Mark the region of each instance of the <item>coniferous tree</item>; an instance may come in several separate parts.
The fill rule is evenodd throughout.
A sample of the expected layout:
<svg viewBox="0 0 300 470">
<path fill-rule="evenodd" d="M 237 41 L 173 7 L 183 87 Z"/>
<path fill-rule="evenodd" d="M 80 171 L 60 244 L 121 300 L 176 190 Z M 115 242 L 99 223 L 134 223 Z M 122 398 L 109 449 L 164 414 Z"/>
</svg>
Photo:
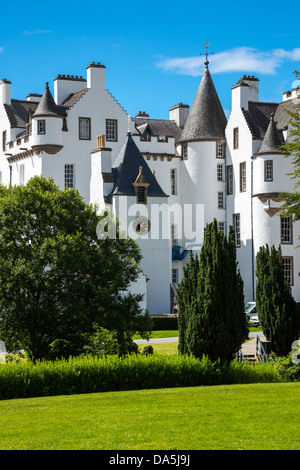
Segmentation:
<svg viewBox="0 0 300 470">
<path fill-rule="evenodd" d="M 257 268 L 256 272 L 257 276 L 256 297 L 257 310 L 266 340 L 271 341 L 272 349 L 276 354 L 285 356 L 290 352 L 293 341 L 299 338 L 300 331 L 299 314 L 296 310 L 296 303 L 292 297 L 291 288 L 288 281 L 284 277 L 281 248 L 279 246 L 277 251 L 273 245 L 270 249 L 268 245 L 261 247 L 256 257 L 257 263 Z"/>
<path fill-rule="evenodd" d="M 180 353 L 184 354 L 188 353 L 186 345 L 186 337 L 187 319 L 189 316 L 189 311 L 188 306 L 191 306 L 192 300 L 196 297 L 199 267 L 199 262 L 197 254 L 194 255 L 192 251 L 189 260 L 187 264 L 183 268 L 183 278 L 176 291 L 176 295 L 177 303 L 179 309 L 178 322 L 179 338 L 178 349 Z"/>
<path fill-rule="evenodd" d="M 219 359 L 224 362 L 232 359 L 235 353 L 247 337 L 248 333 L 244 311 L 243 283 L 237 267 L 233 228 L 231 227 L 228 239 L 218 231 L 217 222 L 215 221 L 205 227 L 204 238 L 199 260 L 198 275 L 192 279 L 195 283 L 193 288 L 189 287 L 189 292 L 193 294 L 185 297 L 185 302 L 180 302 L 183 297 L 182 291 L 188 280 L 185 273 L 180 287 L 179 306 L 179 323 L 181 322 L 180 317 L 184 318 L 181 324 L 182 331 L 181 335 L 184 340 L 184 347 L 179 351 L 191 353 L 197 357 L 207 356 L 212 360 Z"/>
</svg>

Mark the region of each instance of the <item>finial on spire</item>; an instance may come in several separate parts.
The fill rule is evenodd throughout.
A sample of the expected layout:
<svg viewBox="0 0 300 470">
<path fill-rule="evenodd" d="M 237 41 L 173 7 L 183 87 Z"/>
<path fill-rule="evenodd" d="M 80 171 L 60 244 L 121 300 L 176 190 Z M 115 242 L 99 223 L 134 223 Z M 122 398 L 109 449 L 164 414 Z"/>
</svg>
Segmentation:
<svg viewBox="0 0 300 470">
<path fill-rule="evenodd" d="M 207 68 L 209 63 L 208 58 L 208 56 L 209 54 L 212 55 L 215 53 L 208 53 L 208 48 L 210 45 L 207 41 L 206 39 L 206 43 L 205 46 L 206 50 L 205 57 L 206 55 L 206 61 L 204 63 L 206 68 Z M 204 55 L 205 54 L 200 53 L 200 55 Z"/>
</svg>

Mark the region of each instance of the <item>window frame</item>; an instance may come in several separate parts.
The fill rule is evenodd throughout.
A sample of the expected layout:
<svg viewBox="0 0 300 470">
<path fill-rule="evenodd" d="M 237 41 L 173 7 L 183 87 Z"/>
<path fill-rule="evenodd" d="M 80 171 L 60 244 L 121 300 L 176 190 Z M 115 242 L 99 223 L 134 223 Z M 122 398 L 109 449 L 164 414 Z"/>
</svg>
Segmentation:
<svg viewBox="0 0 300 470">
<path fill-rule="evenodd" d="M 273 181 L 273 160 L 265 160 L 264 165 L 264 180 L 265 182 L 269 182 Z M 271 164 L 271 178 L 267 178 L 268 170 L 268 164 Z"/>
<path fill-rule="evenodd" d="M 226 222 L 224 221 L 219 221 L 217 222 L 217 226 L 218 232 L 219 232 L 224 235 L 226 234 Z"/>
<path fill-rule="evenodd" d="M 147 188 L 143 185 L 138 185 L 136 188 L 136 203 L 139 204 L 147 204 Z"/>
<path fill-rule="evenodd" d="M 282 260 L 283 266 L 284 278 L 288 280 L 290 285 L 290 286 L 294 286 L 294 261 L 293 256 L 282 256 Z M 290 261 L 290 272 L 289 276 L 286 276 L 285 273 L 287 272 L 286 270 L 285 261 L 288 260 Z"/>
<path fill-rule="evenodd" d="M 234 129 L 233 127 L 233 149 L 236 150 L 234 149 L 239 149 L 239 127 L 235 127 Z"/>
<path fill-rule="evenodd" d="M 5 129 L 2 133 L 2 149 L 4 153 L 6 151 L 7 137 L 7 132 Z"/>
<path fill-rule="evenodd" d="M 240 213 L 236 213 L 234 214 L 233 215 L 233 225 L 235 236 L 235 244 L 237 248 L 241 247 L 241 220 Z M 237 232 L 237 228 L 238 226 L 238 230 Z M 237 223 L 238 221 L 238 225 Z"/>
<path fill-rule="evenodd" d="M 284 217 L 280 216 L 280 236 L 281 244 L 286 245 L 292 245 L 293 243 L 293 220 L 292 216 Z M 284 226 L 284 221 L 285 223 L 288 219 L 289 220 L 289 224 L 288 228 L 287 225 Z M 284 240 L 282 239 L 287 237 L 287 229 L 288 231 L 288 240 Z"/>
<path fill-rule="evenodd" d="M 171 191 L 171 195 L 177 195 L 177 169 L 175 168 L 171 168 L 170 171 L 170 179 Z"/>
<path fill-rule="evenodd" d="M 218 205 L 218 209 L 222 210 L 223 209 L 224 211 L 225 207 L 225 202 L 224 191 L 218 191 Z M 222 206 L 221 208 L 220 202 L 220 198 L 219 196 L 222 195 Z"/>
<path fill-rule="evenodd" d="M 224 164 L 222 163 L 217 163 L 217 182 L 224 182 Z M 220 170 L 222 171 L 219 171 Z"/>
<path fill-rule="evenodd" d="M 231 164 L 232 165 L 227 165 L 226 170 L 226 189 L 227 195 L 232 195 L 233 193 L 233 165 Z M 229 174 L 229 172 L 231 169 L 231 174 Z"/>
<path fill-rule="evenodd" d="M 115 119 L 107 118 L 105 122 L 105 129 L 106 141 L 109 142 L 117 142 L 118 140 L 118 123 L 117 119 Z M 114 138 L 109 138 L 108 135 L 108 126 L 110 123 L 114 123 L 114 128 L 115 126 L 114 133 Z"/>
<path fill-rule="evenodd" d="M 246 168 L 247 170 L 246 162 L 241 162 L 239 166 L 240 170 L 240 192 L 246 192 L 247 190 L 247 175 Z M 243 170 L 244 168 L 244 172 Z"/>
<path fill-rule="evenodd" d="M 65 165 L 64 163 L 64 188 L 73 189 L 75 189 L 75 164 L 70 163 L 66 163 Z M 68 177 L 69 179 L 69 175 L 66 174 L 67 167 L 70 168 L 72 167 L 72 176 L 73 184 L 74 185 L 70 186 L 67 184 L 66 183 Z"/>
<path fill-rule="evenodd" d="M 223 142 L 216 142 L 216 158 L 223 159 L 225 159 L 225 143 Z M 221 153 L 220 151 L 221 149 Z"/>
<path fill-rule="evenodd" d="M 41 120 L 37 120 L 37 134 L 40 135 L 46 135 L 46 120 L 44 119 L 39 119 Z M 43 131 L 41 131 L 41 127 L 43 124 Z"/>
<path fill-rule="evenodd" d="M 182 159 L 187 160 L 188 158 L 188 145 L 186 144 L 182 144 L 181 151 L 182 155 Z"/>
<path fill-rule="evenodd" d="M 79 117 L 78 120 L 78 124 L 79 140 L 83 140 L 87 141 L 91 140 L 91 118 L 87 117 Z M 88 125 L 87 130 L 88 128 L 88 137 L 84 137 L 82 133 L 81 123 L 84 121 L 87 121 Z"/>
<path fill-rule="evenodd" d="M 172 268 L 172 285 L 173 285 L 177 286 L 179 277 L 179 272 L 178 268 Z M 173 282 L 174 280 L 174 274 L 175 276 L 175 282 Z"/>
</svg>

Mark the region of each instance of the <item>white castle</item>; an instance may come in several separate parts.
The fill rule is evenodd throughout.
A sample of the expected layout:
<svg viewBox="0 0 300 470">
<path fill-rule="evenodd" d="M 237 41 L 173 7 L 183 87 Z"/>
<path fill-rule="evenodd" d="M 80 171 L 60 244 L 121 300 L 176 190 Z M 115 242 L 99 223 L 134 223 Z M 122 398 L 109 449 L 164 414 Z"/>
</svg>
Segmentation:
<svg viewBox="0 0 300 470">
<path fill-rule="evenodd" d="M 299 242 L 300 224 L 277 214 L 281 205 L 280 193 L 293 190 L 294 182 L 288 174 L 293 168 L 291 161 L 280 153 L 279 146 L 289 138 L 290 118 L 286 110 L 292 110 L 299 101 L 300 89 L 296 88 L 283 94 L 283 101 L 278 103 L 259 102 L 259 80 L 253 76 L 244 76 L 232 88 L 232 111 L 227 121 L 212 80 L 207 59 L 203 76 L 191 107 L 180 103 L 170 108 L 169 119 L 152 119 L 144 112 L 140 112 L 132 119 L 105 87 L 105 66 L 94 62 L 87 66 L 87 77 L 60 74 L 54 80 L 54 98 L 47 83 L 43 95 L 29 94 L 26 100 L 11 99 L 11 82 L 4 78 L 0 83 L 0 120 L 1 130 L 0 183 L 7 185 L 25 184 L 33 175 L 51 176 L 60 187 L 76 188 L 87 203 L 97 204 L 101 212 L 108 204 L 119 219 L 123 230 L 138 241 L 143 255 L 141 266 L 143 273 L 131 290 L 144 293 L 143 305 L 152 314 L 170 313 L 176 301 L 176 285 L 180 280 L 191 250 L 200 252 L 204 225 L 217 219 L 219 230 L 227 234 L 230 225 L 234 226 L 239 267 L 244 283 L 245 302 L 255 300 L 255 258 L 260 246 L 267 244 L 282 248 L 285 276 L 289 279 L 295 300 L 300 302 L 300 249 L 296 248 Z"/>
</svg>

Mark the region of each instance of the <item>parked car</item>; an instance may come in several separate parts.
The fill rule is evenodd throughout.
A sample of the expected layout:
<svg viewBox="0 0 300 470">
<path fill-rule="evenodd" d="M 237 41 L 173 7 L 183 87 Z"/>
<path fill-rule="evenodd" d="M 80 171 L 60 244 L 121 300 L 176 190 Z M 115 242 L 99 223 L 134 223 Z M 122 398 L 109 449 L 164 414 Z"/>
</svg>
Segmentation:
<svg viewBox="0 0 300 470">
<path fill-rule="evenodd" d="M 250 318 L 253 315 L 257 315 L 256 302 L 248 302 L 245 307 L 245 311 L 246 317 Z"/>
<path fill-rule="evenodd" d="M 252 315 L 248 321 L 252 324 L 253 324 L 254 328 L 255 327 L 261 326 L 260 325 L 259 319 L 257 315 Z"/>
</svg>

